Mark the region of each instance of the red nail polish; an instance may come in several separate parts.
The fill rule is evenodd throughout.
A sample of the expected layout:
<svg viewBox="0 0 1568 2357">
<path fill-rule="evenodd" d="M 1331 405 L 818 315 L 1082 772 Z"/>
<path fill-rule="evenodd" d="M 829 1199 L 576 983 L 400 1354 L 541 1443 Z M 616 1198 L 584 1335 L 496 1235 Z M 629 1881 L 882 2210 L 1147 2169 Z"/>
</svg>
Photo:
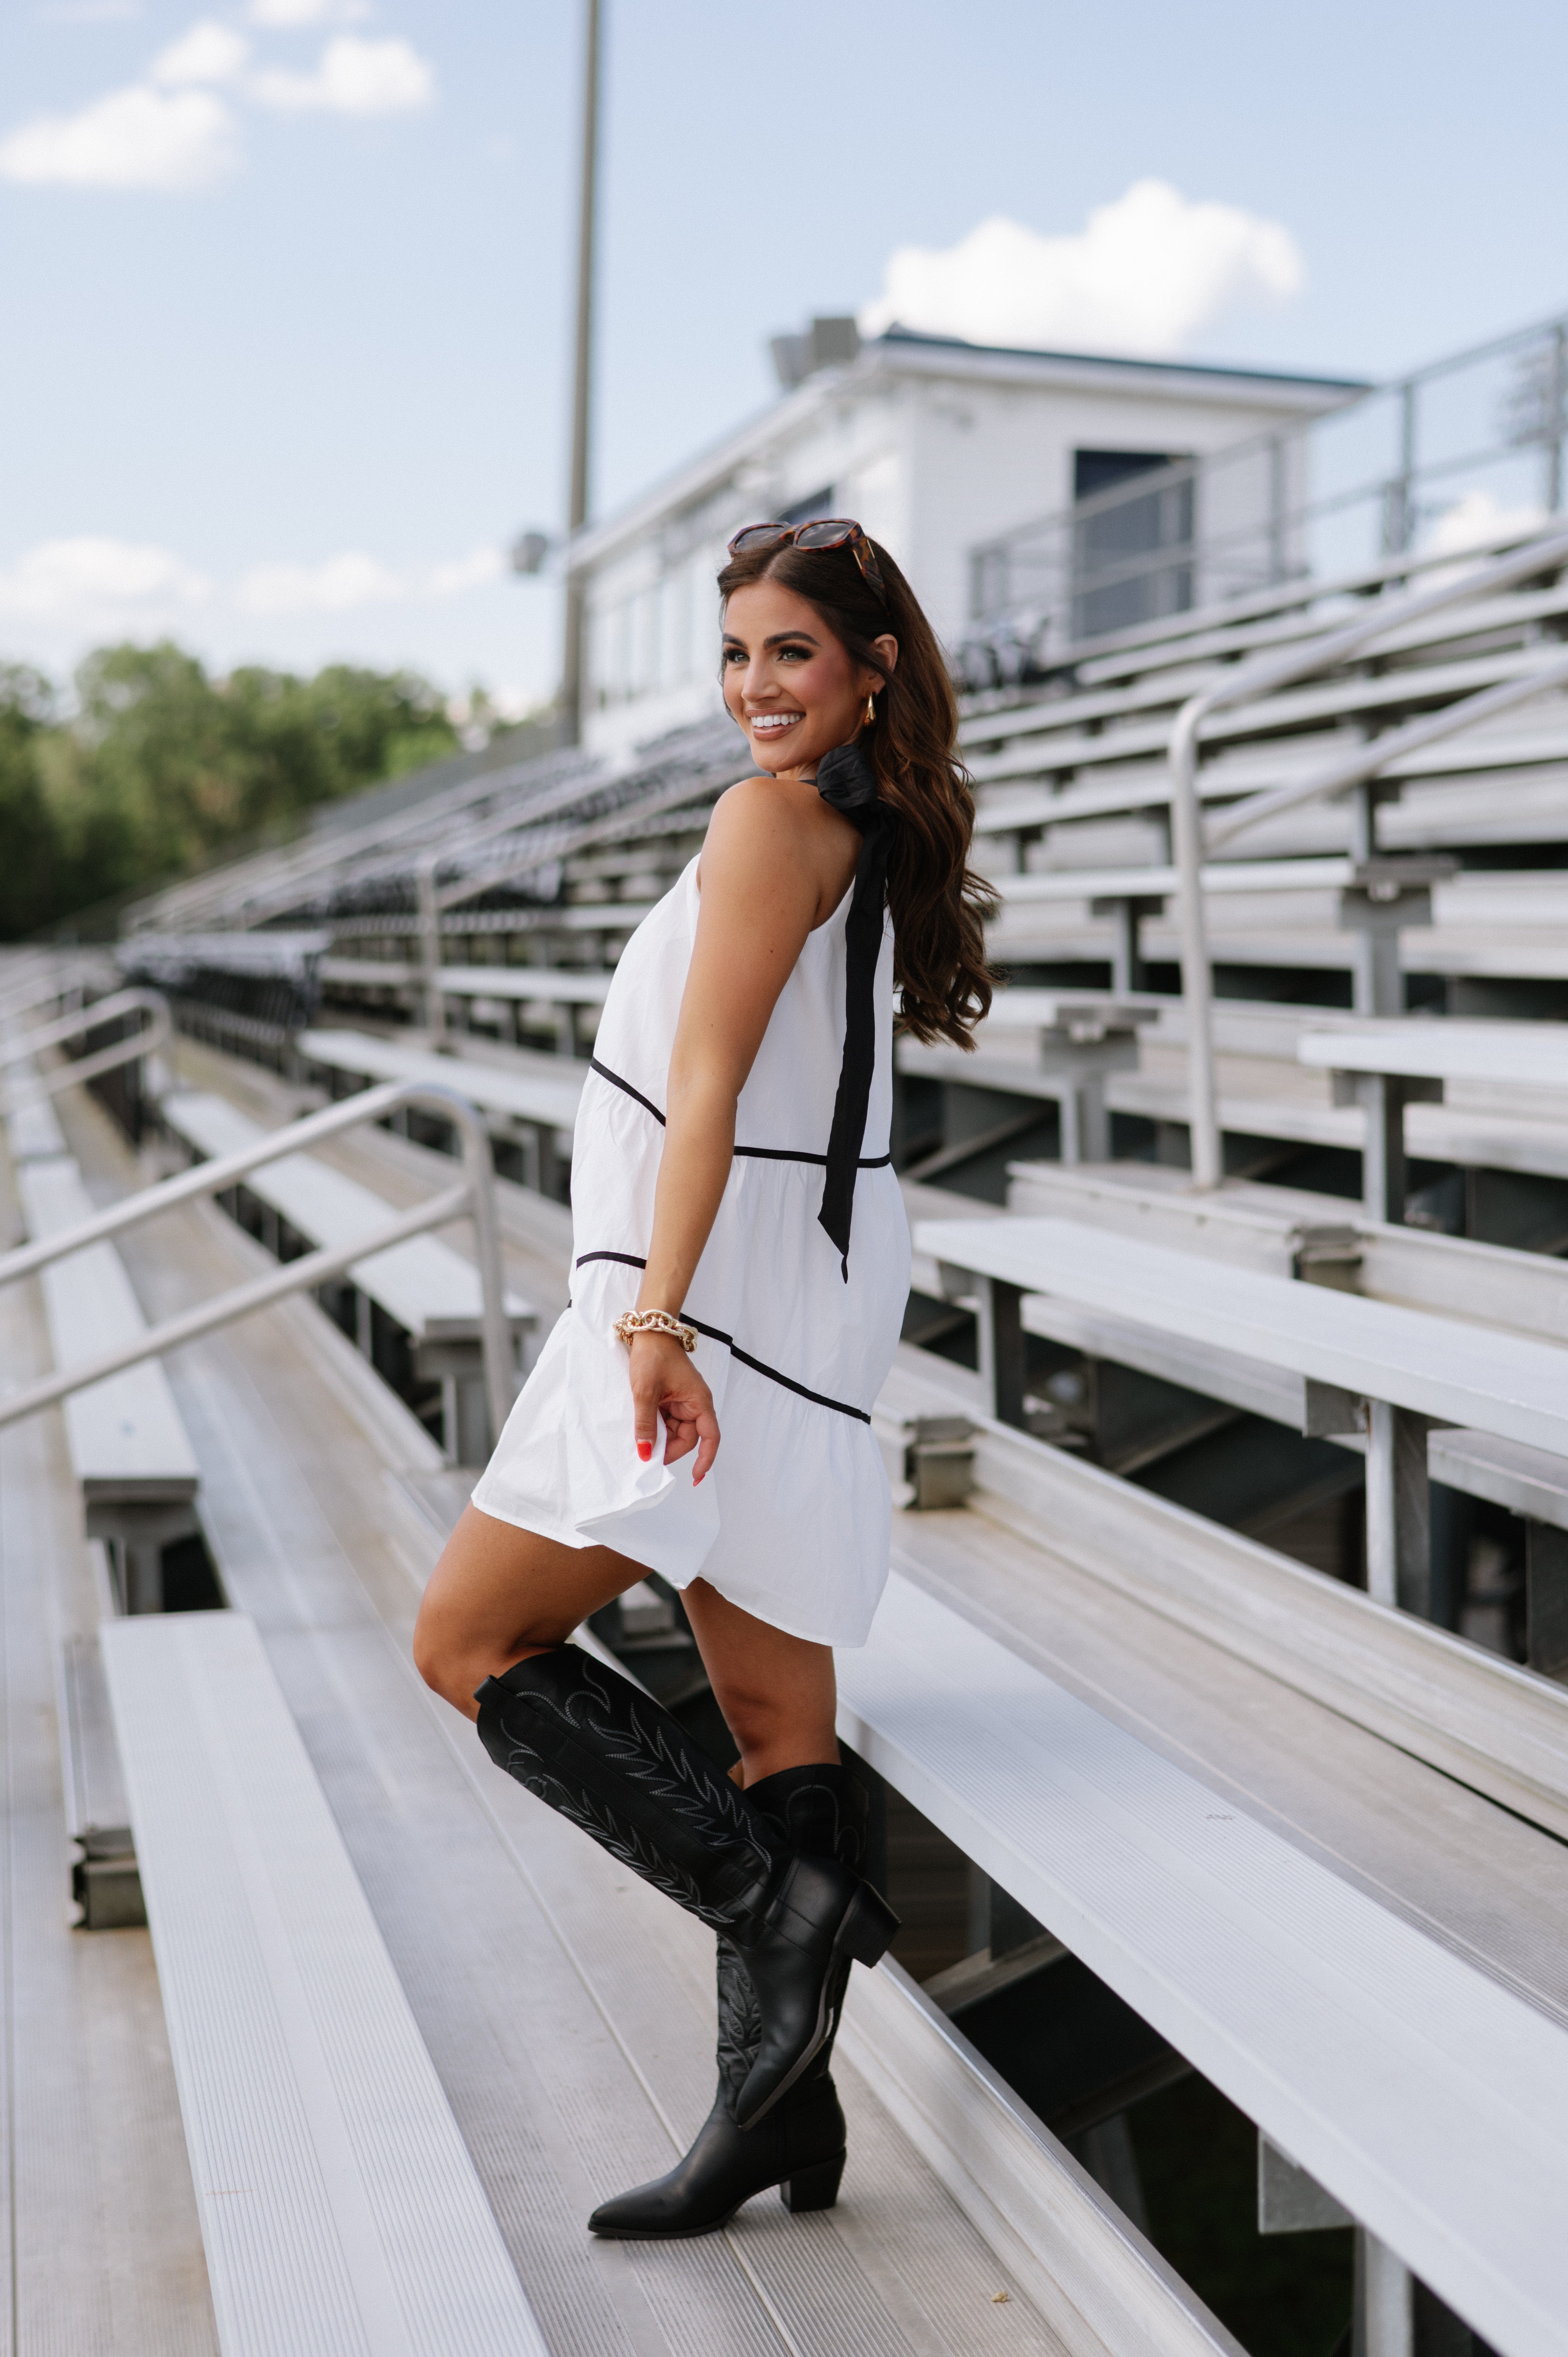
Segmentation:
<svg viewBox="0 0 1568 2357">
<path fill-rule="evenodd" d="M 651 1459 L 652 1445 L 651 1441 L 640 1440 L 637 1442 L 637 1452 L 640 1460 L 646 1463 Z"/>
</svg>

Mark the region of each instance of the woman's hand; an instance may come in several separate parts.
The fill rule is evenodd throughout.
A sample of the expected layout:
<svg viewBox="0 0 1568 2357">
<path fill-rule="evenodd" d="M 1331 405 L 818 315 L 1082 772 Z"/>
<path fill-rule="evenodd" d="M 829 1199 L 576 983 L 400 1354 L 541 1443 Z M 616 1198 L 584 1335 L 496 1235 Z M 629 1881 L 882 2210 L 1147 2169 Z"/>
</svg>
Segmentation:
<svg viewBox="0 0 1568 2357">
<path fill-rule="evenodd" d="M 720 1434 L 710 1390 L 680 1341 L 672 1335 L 647 1329 L 633 1336 L 630 1347 L 630 1379 L 635 1412 L 635 1434 L 638 1454 L 644 1463 L 650 1461 L 660 1415 L 668 1430 L 663 1462 L 670 1465 L 697 1448 L 693 1485 L 700 1484 L 717 1455 Z"/>
</svg>

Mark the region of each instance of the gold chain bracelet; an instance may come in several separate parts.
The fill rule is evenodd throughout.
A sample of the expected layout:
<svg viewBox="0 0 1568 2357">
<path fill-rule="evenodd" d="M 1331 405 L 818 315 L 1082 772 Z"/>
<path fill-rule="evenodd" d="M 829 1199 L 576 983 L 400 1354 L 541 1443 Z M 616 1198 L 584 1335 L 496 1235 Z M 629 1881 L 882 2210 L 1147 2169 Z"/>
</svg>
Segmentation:
<svg viewBox="0 0 1568 2357">
<path fill-rule="evenodd" d="M 625 1312 L 616 1320 L 612 1330 L 617 1339 L 629 1347 L 634 1335 L 639 1332 L 653 1331 L 669 1334 L 679 1340 L 688 1354 L 693 1352 L 697 1340 L 697 1330 L 663 1309 Z"/>
</svg>

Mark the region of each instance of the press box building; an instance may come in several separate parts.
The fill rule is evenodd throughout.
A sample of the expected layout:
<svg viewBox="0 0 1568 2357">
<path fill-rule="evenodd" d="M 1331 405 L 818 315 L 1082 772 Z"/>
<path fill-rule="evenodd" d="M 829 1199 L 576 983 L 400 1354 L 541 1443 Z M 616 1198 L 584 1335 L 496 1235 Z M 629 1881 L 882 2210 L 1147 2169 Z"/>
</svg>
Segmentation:
<svg viewBox="0 0 1568 2357">
<path fill-rule="evenodd" d="M 750 521 L 852 514 L 897 554 L 945 642 L 957 642 L 975 608 L 975 548 L 1025 523 L 1061 511 L 1151 464 L 1278 435 L 1283 469 L 1305 467 L 1305 439 L 1291 431 L 1365 390 L 1344 380 L 1213 365 L 992 348 L 894 329 L 863 343 L 850 320 L 822 320 L 773 346 L 783 397 L 639 499 L 576 536 L 567 560 L 586 604 L 583 739 L 592 750 L 616 752 L 717 709 L 714 581 L 729 535 Z M 1272 496 L 1298 508 L 1304 486 L 1277 473 Z M 1270 497 L 1265 468 L 1245 478 L 1256 500 Z"/>
</svg>

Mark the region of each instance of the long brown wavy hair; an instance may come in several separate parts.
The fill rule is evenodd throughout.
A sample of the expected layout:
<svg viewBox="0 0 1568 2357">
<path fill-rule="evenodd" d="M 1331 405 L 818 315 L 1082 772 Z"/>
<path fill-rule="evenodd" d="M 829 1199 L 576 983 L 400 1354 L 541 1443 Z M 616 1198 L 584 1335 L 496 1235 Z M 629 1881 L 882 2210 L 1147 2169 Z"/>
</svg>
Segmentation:
<svg viewBox="0 0 1568 2357">
<path fill-rule="evenodd" d="M 881 544 L 870 543 L 887 594 L 880 598 L 863 576 L 851 548 L 803 551 L 793 545 L 731 558 L 717 577 L 722 597 L 767 578 L 806 599 L 854 661 L 879 674 L 875 719 L 856 740 L 871 763 L 880 799 L 898 815 L 889 870 L 888 899 L 895 930 L 895 975 L 902 992 L 901 1028 L 927 1042 L 943 1039 L 970 1049 L 972 1028 L 989 1011 L 993 984 L 984 960 L 983 922 L 995 907 L 995 895 L 967 866 L 975 812 L 969 777 L 956 752 L 958 713 L 949 673 L 935 634 L 897 565 Z M 897 640 L 898 659 L 891 673 L 872 642 L 886 634 Z"/>
</svg>

